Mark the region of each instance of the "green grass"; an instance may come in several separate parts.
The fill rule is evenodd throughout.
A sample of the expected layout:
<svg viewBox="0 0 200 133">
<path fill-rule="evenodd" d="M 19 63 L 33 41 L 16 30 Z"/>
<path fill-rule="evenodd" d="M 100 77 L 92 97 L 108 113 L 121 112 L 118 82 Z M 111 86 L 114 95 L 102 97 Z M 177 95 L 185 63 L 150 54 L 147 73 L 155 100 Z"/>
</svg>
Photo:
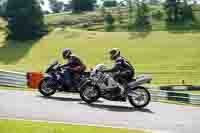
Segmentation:
<svg viewBox="0 0 200 133">
<path fill-rule="evenodd" d="M 187 103 L 182 102 L 178 101 L 180 102 L 177 101 L 167 100 L 160 100 L 155 102 L 158 102 L 170 104 L 182 105 L 186 106 L 199 107 L 200 107 L 200 105 Z"/>
<path fill-rule="evenodd" d="M 29 91 L 34 91 L 36 89 L 26 88 L 22 88 L 12 87 L 4 86 L 0 86 L 0 90 L 16 90 Z"/>
<path fill-rule="evenodd" d="M 91 126 L 80 126 L 60 124 L 56 124 L 40 122 L 23 121 L 9 120 L 0 120 L 0 127 L 1 133 L 95 133 L 93 132 L 98 133 L 147 133 L 147 132 L 135 130 L 122 129 L 106 128 L 102 128 Z"/>
<path fill-rule="evenodd" d="M 173 33 L 164 31 L 160 32 L 146 32 L 142 33 L 130 32 L 132 33 L 124 32 L 116 32 L 112 33 L 98 32 L 91 32 L 67 29 L 64 31 L 58 29 L 48 35 L 37 41 L 31 41 L 22 43 L 11 41 L 8 42 L 3 40 L 3 34 L 0 42 L 0 69 L 5 69 L 21 71 L 44 71 L 48 64 L 53 60 L 57 58 L 63 63 L 61 52 L 66 47 L 72 48 L 74 52 L 82 58 L 85 63 L 87 63 L 88 67 L 94 67 L 96 64 L 101 63 L 110 64 L 108 53 L 108 49 L 115 47 L 117 47 L 121 49 L 123 55 L 127 57 L 136 68 L 137 74 L 148 73 L 153 75 L 153 84 L 181 84 L 181 80 L 185 80 L 185 84 L 200 84 L 199 76 L 200 72 L 200 61 L 199 63 L 200 53 L 199 37 L 200 33 L 194 32 L 187 33 L 183 32 Z"/>
<path fill-rule="evenodd" d="M 83 22 L 87 22 L 89 20 L 94 20 L 94 18 L 92 17 L 99 16 L 100 16 L 99 12 L 87 12 L 79 14 L 65 13 L 65 12 L 63 13 L 59 13 L 47 15 L 45 17 L 45 22 L 48 24 L 57 24 L 64 21 L 65 22 L 78 22 L 76 21 L 81 22 L 79 21 Z M 68 23 L 67 25 L 69 25 Z"/>
<path fill-rule="evenodd" d="M 184 93 L 189 94 L 200 95 L 200 91 L 176 91 L 179 93 Z"/>
</svg>

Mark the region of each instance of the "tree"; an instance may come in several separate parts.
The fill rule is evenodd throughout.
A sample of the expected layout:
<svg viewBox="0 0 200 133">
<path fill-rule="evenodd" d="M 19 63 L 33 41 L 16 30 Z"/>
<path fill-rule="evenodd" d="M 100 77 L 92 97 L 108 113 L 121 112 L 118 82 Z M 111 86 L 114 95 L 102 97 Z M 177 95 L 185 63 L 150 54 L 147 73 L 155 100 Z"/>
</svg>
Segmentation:
<svg viewBox="0 0 200 133">
<path fill-rule="evenodd" d="M 157 20 L 161 20 L 162 19 L 164 15 L 162 11 L 161 10 L 157 10 L 153 12 L 152 13 L 152 17 Z"/>
<path fill-rule="evenodd" d="M 38 1 L 41 5 L 45 5 L 45 4 L 44 0 L 38 0 Z"/>
<path fill-rule="evenodd" d="M 183 2 L 179 0 L 166 0 L 166 1 L 164 5 L 165 10 L 167 15 L 167 21 L 172 22 L 183 22 L 187 20 L 194 20 L 193 13 L 191 5 L 188 4 L 187 0 L 183 0 Z"/>
<path fill-rule="evenodd" d="M 100 9 L 101 13 L 101 15 L 104 19 L 106 12 L 106 10 L 104 6 L 103 5 Z"/>
<path fill-rule="evenodd" d="M 63 11 L 64 7 L 64 2 L 56 0 L 49 0 L 50 7 L 51 9 L 54 13 L 58 13 L 62 11 Z"/>
<path fill-rule="evenodd" d="M 117 17 L 119 24 L 123 23 L 123 16 L 121 8 L 121 4 L 119 3 L 117 7 L 117 12 L 118 16 Z"/>
<path fill-rule="evenodd" d="M 102 17 L 105 18 L 106 13 L 106 9 L 103 4 L 100 6 L 100 12 Z M 101 3 L 104 3 L 104 0 L 101 0 Z"/>
<path fill-rule="evenodd" d="M 95 6 L 96 0 L 72 0 L 72 9 L 73 13 L 79 13 L 83 11 L 93 11 Z"/>
<path fill-rule="evenodd" d="M 188 0 L 184 0 L 183 3 L 182 13 L 183 19 L 182 17 L 183 22 L 185 20 L 194 20 L 195 19 L 193 14 L 192 5 L 189 5 L 187 1 Z"/>
<path fill-rule="evenodd" d="M 28 40 L 35 39 L 42 36 L 42 35 L 46 34 L 46 31 L 44 22 L 43 18 L 43 13 L 40 6 L 39 2 L 35 0 L 9 0 L 7 1 L 6 14 L 6 19 L 8 22 L 8 27 L 7 25 L 8 31 L 8 38 L 10 38 L 16 40 Z"/>
<path fill-rule="evenodd" d="M 159 5 L 160 4 L 160 0 L 150 0 L 150 4 L 155 5 Z"/>
<path fill-rule="evenodd" d="M 4 2 L 0 3 L 0 16 L 3 17 L 4 17 L 6 9 L 7 3 L 6 1 L 2 1 Z"/>
<path fill-rule="evenodd" d="M 64 4 L 64 9 L 62 10 L 66 11 L 70 11 L 72 9 L 71 4 Z"/>
<path fill-rule="evenodd" d="M 106 7 L 116 7 L 117 5 L 117 1 L 115 0 L 106 0 L 103 2 L 103 6 Z"/>
<path fill-rule="evenodd" d="M 171 21 L 170 22 L 174 21 L 174 22 L 178 20 L 178 12 L 179 8 L 178 10 L 179 5 L 179 1 L 175 0 L 166 0 L 165 4 L 164 4 L 167 16 L 167 21 Z"/>
<path fill-rule="evenodd" d="M 151 26 L 151 23 L 149 19 L 149 16 L 150 10 L 147 4 L 142 1 L 143 2 L 139 2 L 139 0 L 137 4 L 137 9 L 135 22 L 134 25 L 138 28 L 148 28 L 148 30 Z"/>
<path fill-rule="evenodd" d="M 128 28 L 131 29 L 136 28 L 140 28 L 144 29 L 149 28 L 147 29 L 151 28 L 150 17 L 149 18 L 150 14 L 149 16 L 150 11 L 149 7 L 145 1 L 146 0 L 125 0 L 128 6 L 128 11 L 129 17 Z M 133 11 L 136 11 L 136 17 L 133 17 Z"/>
<path fill-rule="evenodd" d="M 115 28 L 114 27 L 115 20 L 111 13 L 107 13 L 104 19 L 104 20 L 106 24 L 105 27 L 106 25 L 105 29 L 106 27 L 106 31 L 111 31 Z"/>
<path fill-rule="evenodd" d="M 134 8 L 133 5 L 133 1 L 131 0 L 124 0 L 127 2 L 128 8 L 128 27 L 131 28 L 132 28 L 133 24 L 133 12 Z"/>
</svg>

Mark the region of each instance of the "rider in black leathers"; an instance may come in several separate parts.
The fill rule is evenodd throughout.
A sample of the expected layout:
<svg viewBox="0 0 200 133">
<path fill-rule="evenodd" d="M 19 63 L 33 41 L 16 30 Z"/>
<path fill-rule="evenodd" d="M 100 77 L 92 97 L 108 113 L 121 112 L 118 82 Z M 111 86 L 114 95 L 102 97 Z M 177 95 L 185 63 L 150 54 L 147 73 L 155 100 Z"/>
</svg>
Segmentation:
<svg viewBox="0 0 200 133">
<path fill-rule="evenodd" d="M 127 89 L 128 93 L 130 92 L 130 91 L 127 86 L 129 81 L 133 80 L 133 78 L 135 75 L 135 70 L 133 66 L 123 57 L 120 54 L 120 50 L 116 48 L 114 48 L 109 51 L 110 57 L 110 59 L 115 61 L 115 62 L 114 66 L 110 69 L 108 70 L 104 70 L 104 72 L 110 72 L 114 74 L 114 79 L 120 83 Z M 125 93 L 124 96 L 121 97 L 125 97 Z"/>
</svg>

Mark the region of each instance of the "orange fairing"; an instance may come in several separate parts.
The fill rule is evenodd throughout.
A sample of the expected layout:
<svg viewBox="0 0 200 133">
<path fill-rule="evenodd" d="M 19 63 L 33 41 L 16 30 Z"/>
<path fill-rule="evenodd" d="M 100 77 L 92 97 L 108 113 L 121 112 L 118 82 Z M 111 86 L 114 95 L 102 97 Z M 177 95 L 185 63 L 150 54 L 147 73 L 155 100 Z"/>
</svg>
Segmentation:
<svg viewBox="0 0 200 133">
<path fill-rule="evenodd" d="M 27 72 L 27 77 L 28 83 L 27 83 L 29 88 L 38 89 L 40 81 L 42 80 L 44 76 L 43 73 L 39 72 L 29 72 L 28 74 Z"/>
</svg>

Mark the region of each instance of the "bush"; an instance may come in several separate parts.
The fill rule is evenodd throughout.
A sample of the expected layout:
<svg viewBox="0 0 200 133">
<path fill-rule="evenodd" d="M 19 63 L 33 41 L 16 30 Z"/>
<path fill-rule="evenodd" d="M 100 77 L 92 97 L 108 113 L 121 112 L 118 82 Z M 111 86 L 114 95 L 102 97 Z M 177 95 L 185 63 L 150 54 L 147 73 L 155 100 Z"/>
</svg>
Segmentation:
<svg viewBox="0 0 200 133">
<path fill-rule="evenodd" d="M 135 21 L 134 26 L 135 28 L 144 29 L 148 29 L 148 31 L 151 27 L 150 14 L 149 16 L 150 10 L 147 4 L 145 3 L 140 3 L 137 7 L 137 12 Z"/>
<path fill-rule="evenodd" d="M 163 12 L 162 13 L 159 9 L 158 11 L 156 11 L 152 13 L 152 17 L 155 19 L 160 20 L 162 19 L 164 15 Z"/>
</svg>

